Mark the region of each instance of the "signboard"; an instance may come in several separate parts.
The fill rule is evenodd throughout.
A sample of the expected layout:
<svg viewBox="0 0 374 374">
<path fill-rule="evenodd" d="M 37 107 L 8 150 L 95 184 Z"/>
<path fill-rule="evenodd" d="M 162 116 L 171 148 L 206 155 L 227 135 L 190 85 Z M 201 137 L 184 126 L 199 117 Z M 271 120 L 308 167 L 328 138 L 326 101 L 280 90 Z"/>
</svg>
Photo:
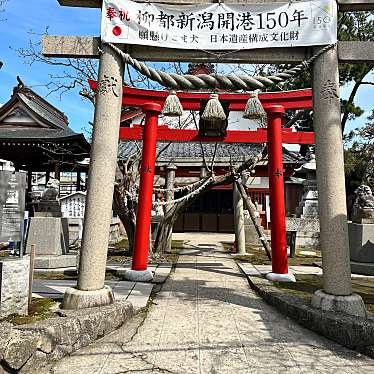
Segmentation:
<svg viewBox="0 0 374 374">
<path fill-rule="evenodd" d="M 73 218 L 84 218 L 85 207 L 86 201 L 86 192 L 76 192 L 74 193 L 59 199 L 61 206 L 62 217 Z"/>
<path fill-rule="evenodd" d="M 22 230 L 24 217 L 25 205 L 26 173 L 7 171 L 0 171 L 0 242 L 15 241 L 22 241 Z"/>
<path fill-rule="evenodd" d="M 104 42 L 144 45 L 182 49 L 219 50 L 233 50 L 278 47 L 289 47 L 331 44 L 337 42 L 337 6 L 334 0 L 305 1 L 267 4 L 226 4 L 222 3 L 198 5 L 172 5 L 145 3 L 136 3 L 129 0 L 103 0 L 101 35 Z"/>
</svg>

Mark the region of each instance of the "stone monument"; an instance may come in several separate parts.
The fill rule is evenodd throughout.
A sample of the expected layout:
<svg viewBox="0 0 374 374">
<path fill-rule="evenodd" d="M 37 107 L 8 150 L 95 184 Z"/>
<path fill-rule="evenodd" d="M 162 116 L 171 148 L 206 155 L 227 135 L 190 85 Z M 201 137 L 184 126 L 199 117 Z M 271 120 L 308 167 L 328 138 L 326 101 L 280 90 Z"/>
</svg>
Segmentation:
<svg viewBox="0 0 374 374">
<path fill-rule="evenodd" d="M 27 240 L 26 252 L 30 252 L 30 248 L 32 244 L 36 244 L 36 251 L 35 268 L 42 268 L 46 269 L 53 268 L 61 268 L 75 266 L 76 259 L 76 255 L 69 252 L 69 232 L 67 218 L 62 218 L 61 208 L 57 199 L 59 187 L 59 181 L 52 179 L 48 182 L 47 187 L 42 196 L 40 201 L 34 204 L 34 217 L 30 218 Z"/>
<path fill-rule="evenodd" d="M 351 268 L 352 272 L 355 273 L 370 275 L 374 275 L 374 197 L 369 186 L 365 185 L 362 185 L 355 190 L 356 199 L 353 206 L 352 221 L 348 223 L 349 243 L 350 250 Z"/>
<path fill-rule="evenodd" d="M 0 171 L 0 242 L 8 243 L 17 241 L 22 243 L 23 235 L 23 221 L 25 205 L 26 173 L 7 171 Z M 28 315 L 29 270 L 29 266 L 30 260 L 28 256 L 22 257 L 22 252 L 20 252 L 21 257 L 9 256 L 0 256 L 0 319 L 6 317 L 11 314 Z"/>
<path fill-rule="evenodd" d="M 245 238 L 245 245 L 262 247 L 262 245 L 261 241 L 257 232 L 255 226 L 252 221 L 248 212 L 248 210 L 244 210 L 243 214 L 244 218 Z M 260 218 L 260 214 L 258 210 L 258 205 L 252 203 L 255 207 L 255 216 L 257 221 L 261 226 Z M 268 229 L 267 232 L 268 236 L 270 236 L 270 233 Z"/>
<path fill-rule="evenodd" d="M 320 242 L 319 243 L 320 231 L 318 212 L 318 195 L 316 175 L 316 162 L 315 155 L 312 150 L 307 154 L 308 161 L 299 168 L 295 170 L 306 175 L 305 179 L 303 183 L 304 191 L 298 207 L 296 210 L 297 218 L 287 217 L 286 228 L 287 226 L 287 231 L 297 231 L 296 236 L 296 247 L 303 249 L 315 249 L 319 248 Z"/>
<path fill-rule="evenodd" d="M 23 223 L 25 207 L 26 173 L 22 172 L 0 171 L 0 242 L 21 242 L 23 239 Z"/>
<path fill-rule="evenodd" d="M 295 171 L 299 172 L 305 175 L 305 179 L 303 183 L 304 188 L 304 192 L 301 198 L 299 205 L 296 209 L 297 218 L 291 217 L 287 217 L 286 228 L 287 226 L 287 231 L 296 231 L 296 247 L 302 249 L 315 249 L 319 248 L 319 231 L 320 229 L 318 215 L 318 196 L 316 170 L 316 157 L 313 150 L 309 150 L 307 157 L 308 161 Z"/>
<path fill-rule="evenodd" d="M 319 216 L 318 211 L 318 195 L 316 175 L 316 162 L 314 150 L 311 150 L 308 155 L 309 161 L 301 166 L 300 170 L 306 174 L 306 178 L 303 184 L 304 186 L 304 192 L 297 210 L 297 214 L 300 219 L 301 227 L 298 231 L 296 237 L 296 245 L 299 247 L 309 249 L 318 249 L 320 245 L 319 237 L 320 238 Z"/>
</svg>

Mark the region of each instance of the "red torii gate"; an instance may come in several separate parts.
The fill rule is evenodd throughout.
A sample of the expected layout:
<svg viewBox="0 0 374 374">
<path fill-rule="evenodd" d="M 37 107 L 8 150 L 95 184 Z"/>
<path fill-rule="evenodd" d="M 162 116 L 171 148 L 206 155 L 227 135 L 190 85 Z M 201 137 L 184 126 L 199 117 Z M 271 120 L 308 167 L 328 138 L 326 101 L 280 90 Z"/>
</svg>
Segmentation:
<svg viewBox="0 0 374 374">
<path fill-rule="evenodd" d="M 250 131 L 228 130 L 225 137 L 202 137 L 197 130 L 181 129 L 172 129 L 166 126 L 158 126 L 158 116 L 169 92 L 124 87 L 122 101 L 123 106 L 141 107 L 146 116 L 144 126 L 136 125 L 130 128 L 120 128 L 119 139 L 124 140 L 143 140 L 142 157 L 140 176 L 139 194 L 132 270 L 142 272 L 147 271 L 148 259 L 148 248 L 151 218 L 152 199 L 156 153 L 156 140 L 175 141 L 191 141 L 241 143 L 268 143 L 268 163 L 272 227 L 271 234 L 272 260 L 272 272 L 277 280 L 288 273 L 288 260 L 287 256 L 283 169 L 282 150 L 282 143 L 293 144 L 314 144 L 314 132 L 294 132 L 290 129 L 282 128 L 282 119 L 286 109 L 312 109 L 312 90 L 308 89 L 258 94 L 259 98 L 268 116 L 268 127 Z M 210 93 L 193 93 L 177 92 L 184 110 L 200 110 L 201 99 L 209 99 Z M 244 111 L 249 94 L 222 93 L 218 98 L 229 102 L 229 111 Z M 90 87 L 95 90 L 98 82 L 89 81 Z"/>
</svg>

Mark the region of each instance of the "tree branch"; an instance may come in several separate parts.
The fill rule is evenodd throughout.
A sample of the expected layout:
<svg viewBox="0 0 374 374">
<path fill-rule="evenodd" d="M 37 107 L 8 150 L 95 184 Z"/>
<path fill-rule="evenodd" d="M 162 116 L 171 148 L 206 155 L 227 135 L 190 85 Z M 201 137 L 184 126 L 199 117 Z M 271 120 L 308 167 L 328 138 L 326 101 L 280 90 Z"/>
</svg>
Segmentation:
<svg viewBox="0 0 374 374">
<path fill-rule="evenodd" d="M 347 103 L 348 105 L 352 105 L 356 94 L 361 84 L 362 80 L 360 79 L 356 81 L 348 99 Z M 345 126 L 348 119 L 350 113 L 349 110 L 346 110 L 343 115 L 341 123 L 342 133 L 344 133 Z"/>
</svg>

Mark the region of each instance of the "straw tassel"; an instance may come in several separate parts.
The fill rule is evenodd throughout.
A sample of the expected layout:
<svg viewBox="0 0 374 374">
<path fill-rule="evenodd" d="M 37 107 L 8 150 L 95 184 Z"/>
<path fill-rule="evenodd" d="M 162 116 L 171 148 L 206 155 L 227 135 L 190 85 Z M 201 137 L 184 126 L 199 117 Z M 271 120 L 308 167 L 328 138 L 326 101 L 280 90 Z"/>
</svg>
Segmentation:
<svg viewBox="0 0 374 374">
<path fill-rule="evenodd" d="M 183 108 L 181 104 L 179 99 L 174 90 L 172 90 L 166 98 L 162 112 L 163 115 L 167 116 L 176 117 L 180 117 L 183 113 Z"/>
<path fill-rule="evenodd" d="M 211 94 L 201 118 L 205 120 L 224 120 L 226 119 L 226 115 L 222 106 L 218 98 L 218 94 Z"/>
<path fill-rule="evenodd" d="M 243 118 L 250 119 L 256 119 L 263 118 L 267 115 L 258 97 L 257 93 L 250 93 L 250 95 L 246 105 L 245 111 L 243 115 Z"/>
</svg>

